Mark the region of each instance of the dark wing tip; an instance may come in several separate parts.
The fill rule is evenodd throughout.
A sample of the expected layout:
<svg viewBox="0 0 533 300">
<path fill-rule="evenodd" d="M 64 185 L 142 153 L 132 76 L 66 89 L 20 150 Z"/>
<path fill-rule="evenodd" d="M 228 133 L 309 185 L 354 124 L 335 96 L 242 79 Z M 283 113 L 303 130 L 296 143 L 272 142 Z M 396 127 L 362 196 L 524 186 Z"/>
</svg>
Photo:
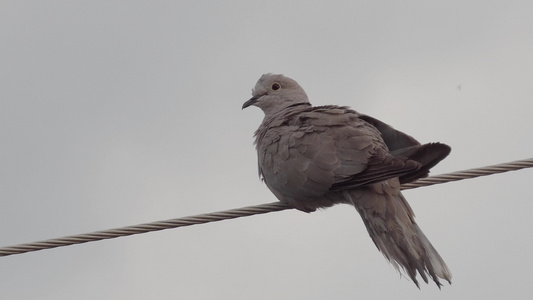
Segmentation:
<svg viewBox="0 0 533 300">
<path fill-rule="evenodd" d="M 445 144 L 436 142 L 438 143 L 431 143 L 425 144 L 419 147 L 415 152 L 408 155 L 408 159 L 413 160 L 421 164 L 421 167 L 418 171 L 400 176 L 400 183 L 406 183 L 414 181 L 420 178 L 427 177 L 431 168 L 438 164 L 438 163 L 449 155 L 451 151 L 451 147 Z"/>
</svg>

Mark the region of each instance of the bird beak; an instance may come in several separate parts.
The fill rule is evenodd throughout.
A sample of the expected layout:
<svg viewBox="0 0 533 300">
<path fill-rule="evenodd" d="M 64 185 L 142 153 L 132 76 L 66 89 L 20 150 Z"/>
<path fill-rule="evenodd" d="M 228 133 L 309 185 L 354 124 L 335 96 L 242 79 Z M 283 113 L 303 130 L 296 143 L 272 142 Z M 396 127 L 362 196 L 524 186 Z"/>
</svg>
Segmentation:
<svg viewBox="0 0 533 300">
<path fill-rule="evenodd" d="M 247 101 L 243 104 L 242 109 L 243 109 L 255 104 L 258 100 L 258 98 L 254 97 L 253 97 Z"/>
</svg>

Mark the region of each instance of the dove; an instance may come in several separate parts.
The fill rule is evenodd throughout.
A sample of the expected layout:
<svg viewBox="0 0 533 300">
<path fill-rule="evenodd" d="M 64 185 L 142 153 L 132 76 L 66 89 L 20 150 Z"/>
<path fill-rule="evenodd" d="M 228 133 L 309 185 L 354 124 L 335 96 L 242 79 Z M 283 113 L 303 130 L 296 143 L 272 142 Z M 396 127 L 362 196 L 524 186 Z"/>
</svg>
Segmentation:
<svg viewBox="0 0 533 300">
<path fill-rule="evenodd" d="M 374 118 L 357 112 L 346 106 L 329 105 L 323 106 L 312 106 L 304 89 L 294 80 L 282 75 L 269 73 L 260 77 L 252 92 L 252 98 L 243 104 L 242 109 L 252 106 L 259 107 L 264 113 L 264 117 L 254 136 L 258 157 L 259 176 L 279 201 L 307 213 L 342 203 L 354 206 L 360 215 L 372 240 L 378 249 L 400 274 L 406 273 L 418 288 L 417 274 L 427 283 L 429 277 L 441 288 L 440 278 L 451 284 L 451 272 L 444 261 L 416 223 L 414 212 L 400 191 L 400 185 L 428 176 L 429 170 L 449 154 L 452 148 L 442 143 L 430 143 L 422 145 L 412 137 Z"/>
</svg>

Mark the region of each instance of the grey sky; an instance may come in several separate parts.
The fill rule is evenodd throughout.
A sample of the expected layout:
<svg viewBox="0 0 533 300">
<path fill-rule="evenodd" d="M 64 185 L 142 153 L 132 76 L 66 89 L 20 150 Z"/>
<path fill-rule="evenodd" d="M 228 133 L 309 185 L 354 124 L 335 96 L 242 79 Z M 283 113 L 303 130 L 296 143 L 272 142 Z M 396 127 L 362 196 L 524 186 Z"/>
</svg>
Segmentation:
<svg viewBox="0 0 533 300">
<path fill-rule="evenodd" d="M 423 1 L 323 1 L 218 1 L 1 1 L 0 6 L 0 205 L 0 234 L 2 246 L 276 201 L 274 197 L 258 179 L 252 135 L 264 116 L 259 109 L 240 110 L 259 76 L 266 72 L 282 73 L 300 82 L 314 105 L 331 104 L 347 105 L 386 122 L 424 142 L 439 141 L 452 145 L 452 154 L 432 171 L 436 174 L 532 157 L 533 68 L 532 1 L 450 1 L 438 3 Z M 288 211 L 0 258 L 0 299 L 372 299 L 523 299 L 530 296 L 533 243 L 530 188 L 533 169 L 405 192 L 420 225 L 453 272 L 453 284 L 439 291 L 434 285 L 423 285 L 420 291 L 409 280 L 400 277 L 375 248 L 353 206 L 340 206 L 310 214 Z"/>
</svg>

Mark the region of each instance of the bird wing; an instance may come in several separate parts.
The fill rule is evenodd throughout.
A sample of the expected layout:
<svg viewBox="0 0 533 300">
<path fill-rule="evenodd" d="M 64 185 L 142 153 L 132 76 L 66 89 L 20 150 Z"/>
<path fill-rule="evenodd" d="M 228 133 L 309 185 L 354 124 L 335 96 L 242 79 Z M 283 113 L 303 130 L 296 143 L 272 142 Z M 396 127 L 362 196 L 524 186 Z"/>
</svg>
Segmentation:
<svg viewBox="0 0 533 300">
<path fill-rule="evenodd" d="M 309 108 L 296 114 L 287 115 L 274 126 L 267 128 L 258 143 L 260 171 L 265 181 L 274 193 L 295 197 L 314 197 L 322 195 L 331 190 L 340 190 L 349 189 L 405 175 L 420 169 L 421 163 L 402 157 L 396 157 L 390 154 L 380 131 L 374 126 L 363 119 L 359 118 L 360 114 L 345 107 L 331 106 Z"/>
</svg>

